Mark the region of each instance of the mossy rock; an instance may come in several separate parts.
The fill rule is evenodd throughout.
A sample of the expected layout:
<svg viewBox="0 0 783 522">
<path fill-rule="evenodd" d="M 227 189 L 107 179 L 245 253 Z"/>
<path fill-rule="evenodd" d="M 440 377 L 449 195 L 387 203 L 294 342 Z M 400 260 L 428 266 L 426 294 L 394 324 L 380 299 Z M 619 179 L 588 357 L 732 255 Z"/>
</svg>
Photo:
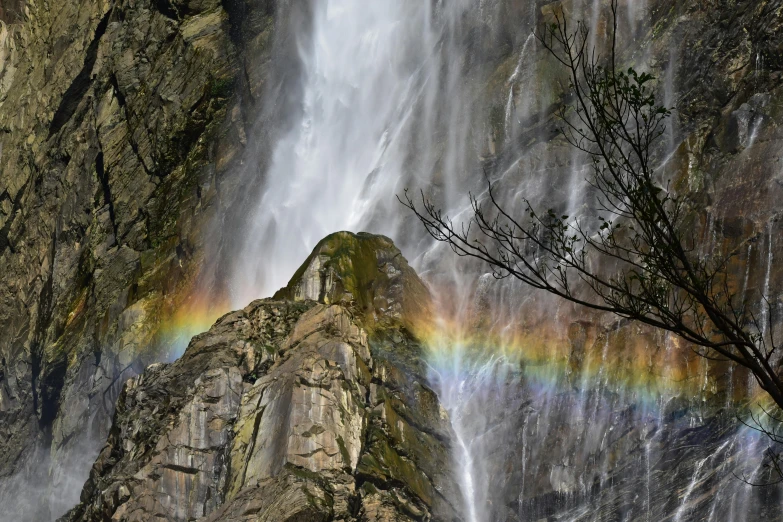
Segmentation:
<svg viewBox="0 0 783 522">
<path fill-rule="evenodd" d="M 355 313 L 365 327 L 371 332 L 379 328 L 403 327 L 415 333 L 429 321 L 431 300 L 429 291 L 390 239 L 384 236 L 365 233 L 337 232 L 321 240 L 307 259 L 296 272 L 287 285 L 276 293 L 274 298 L 298 301 L 313 300 L 327 304 L 341 304 Z"/>
<path fill-rule="evenodd" d="M 369 452 L 362 455 L 361 459 L 357 468 L 357 474 L 364 480 L 386 485 L 390 484 L 401 485 L 408 489 L 427 505 L 432 505 L 436 493 L 429 479 L 422 471 L 418 469 L 412 461 L 398 453 L 390 443 L 386 435 L 378 427 L 371 427 L 368 438 L 369 442 L 368 446 Z"/>
</svg>

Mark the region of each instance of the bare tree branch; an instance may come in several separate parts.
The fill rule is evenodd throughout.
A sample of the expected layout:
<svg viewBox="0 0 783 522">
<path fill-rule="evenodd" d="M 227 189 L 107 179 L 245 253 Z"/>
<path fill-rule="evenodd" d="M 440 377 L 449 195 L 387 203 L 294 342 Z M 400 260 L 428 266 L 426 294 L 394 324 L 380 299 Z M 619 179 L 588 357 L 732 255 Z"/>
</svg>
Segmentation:
<svg viewBox="0 0 783 522">
<path fill-rule="evenodd" d="M 555 21 L 535 33 L 542 46 L 568 71 L 571 105 L 563 105 L 559 112 L 563 139 L 590 158 L 591 174 L 587 181 L 598 197 L 593 213 L 579 217 L 539 211 L 524 197 L 525 213 L 517 217 L 504 207 L 487 175 L 487 197 L 481 201 L 471 195 L 472 216 L 468 223 L 457 225 L 422 194 L 419 205 L 407 193 L 399 200 L 415 214 L 432 237 L 448 244 L 457 255 L 487 262 L 496 278 L 511 277 L 579 305 L 606 312 L 671 332 L 697 347 L 699 356 L 730 361 L 748 369 L 779 409 L 783 407 L 783 391 L 774 336 L 772 304 L 764 297 L 767 307 L 761 322 L 729 289 L 727 266 L 737 251 L 724 255 L 703 255 L 686 218 L 691 210 L 686 199 L 671 190 L 670 181 L 660 182 L 651 158 L 656 144 L 664 134 L 670 110 L 656 103 L 652 75 L 618 67 L 616 52 L 617 0 L 612 0 L 611 54 L 604 60 L 589 48 L 588 28 L 580 22 L 572 33 L 562 12 L 554 12 Z M 758 429 L 776 442 L 783 442 L 783 430 L 772 430 L 753 419 Z"/>
</svg>

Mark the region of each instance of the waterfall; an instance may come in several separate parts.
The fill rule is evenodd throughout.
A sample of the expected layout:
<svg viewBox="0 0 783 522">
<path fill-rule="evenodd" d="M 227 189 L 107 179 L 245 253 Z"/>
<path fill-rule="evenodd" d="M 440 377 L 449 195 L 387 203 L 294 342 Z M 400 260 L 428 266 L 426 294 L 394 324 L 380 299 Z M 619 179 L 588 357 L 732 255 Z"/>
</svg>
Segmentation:
<svg viewBox="0 0 783 522">
<path fill-rule="evenodd" d="M 674 516 L 674 522 L 680 522 L 684 514 L 688 512 L 688 502 L 700 478 L 702 470 L 705 464 L 713 458 L 717 458 L 729 443 L 730 441 L 726 440 L 714 453 L 709 454 L 698 462 L 696 466 L 691 480 L 683 496 L 679 507 Z"/>
<path fill-rule="evenodd" d="M 464 497 L 466 522 L 485 522 L 496 519 L 497 511 L 492 508 L 493 501 L 497 498 L 495 465 L 516 453 L 517 448 L 504 448 L 502 444 L 519 435 L 522 439 L 520 447 L 522 458 L 520 465 L 524 478 L 524 465 L 526 420 L 521 414 L 521 404 L 507 388 L 519 386 L 513 363 L 505 357 L 483 347 L 475 347 L 458 340 L 453 342 L 447 347 L 437 347 L 430 359 L 431 368 L 430 379 L 437 391 L 443 406 L 449 414 L 456 441 L 454 455 L 457 475 Z M 493 407 L 499 400 L 503 408 Z"/>
<path fill-rule="evenodd" d="M 477 29 L 496 25 L 494 2 L 325 0 L 314 2 L 308 37 L 298 40 L 301 98 L 282 127 L 288 129 L 274 143 L 260 192 L 252 201 L 241 247 L 230 268 L 229 285 L 234 308 L 279 289 L 320 239 L 336 230 L 367 231 L 390 236 L 434 289 L 449 287 L 448 299 L 440 299 L 439 333 L 429 340 L 429 379 L 449 417 L 453 433 L 453 466 L 463 497 L 465 522 L 518 519 L 600 520 L 619 503 L 627 511 L 622 520 L 683 518 L 693 511 L 686 503 L 704 498 L 698 491 L 712 476 L 701 471 L 711 461 L 664 447 L 672 440 L 684 441 L 703 428 L 702 412 L 693 417 L 694 404 L 675 389 L 678 383 L 696 381 L 698 397 L 707 396 L 711 368 L 704 364 L 698 374 L 664 375 L 678 364 L 676 341 L 668 334 L 655 343 L 662 355 L 632 352 L 632 331 L 603 319 L 579 343 L 570 338 L 559 320 L 572 312 L 558 301 L 530 292 L 515 281 L 494 282 L 475 265 L 457 264 L 447 247 L 433 243 L 395 198 L 406 188 L 422 188 L 457 221 L 470 215 L 467 191 L 486 197 L 482 166 L 497 184 L 501 201 L 512 213 L 522 211 L 522 196 L 576 217 L 587 203 L 584 157 L 571 149 L 545 150 L 542 143 L 522 147 L 516 143 L 524 125 L 547 126 L 548 86 L 534 92 L 541 62 L 529 31 L 522 33 L 497 60 L 506 60 L 494 106 L 475 108 L 480 86 L 482 55 L 471 56 L 465 47 L 475 43 Z M 709 504 L 710 514 L 733 505 L 742 491 L 729 484 L 730 472 L 719 480 L 719 491 L 727 493 Z M 694 475 L 661 479 L 660 462 L 686 459 Z M 521 323 L 568 345 L 568 353 L 537 339 L 517 339 Z M 599 1 L 587 0 L 582 11 L 568 15 L 589 20 L 593 30 L 603 24 Z M 728 445 L 723 432 L 709 447 L 723 451 L 727 460 L 747 456 Z M 641 27 L 647 2 L 629 3 L 628 24 Z M 475 338 L 466 334 L 475 315 L 481 315 L 491 335 Z M 672 68 L 665 82 L 666 99 L 674 101 L 676 68 Z M 611 373 L 612 364 L 627 364 L 636 374 L 619 378 Z M 637 475 L 644 475 L 638 492 L 622 484 Z M 618 362 L 615 345 L 626 342 L 628 359 Z M 665 501 L 676 491 L 685 491 L 680 504 Z M 624 469 L 614 468 L 618 452 L 627 457 Z M 501 145 L 491 141 L 501 131 L 506 139 Z M 465 30 L 465 19 L 471 19 L 474 31 Z M 769 267 L 763 295 L 769 295 Z M 708 237 L 718 233 L 710 220 Z M 670 134 L 670 149 L 679 142 Z M 656 377 L 667 383 L 656 387 Z M 534 22 L 540 13 L 530 10 Z"/>
<path fill-rule="evenodd" d="M 297 114 L 289 132 L 276 143 L 262 195 L 252 214 L 245 247 L 233 270 L 232 299 L 239 306 L 259 295 L 268 295 L 285 284 L 293 266 L 305 258 L 317 241 L 329 233 L 344 229 L 353 230 L 366 225 L 377 204 L 383 204 L 379 194 L 396 194 L 402 171 L 402 143 L 415 103 L 427 81 L 427 49 L 434 50 L 428 10 L 409 2 L 364 2 L 360 0 L 334 0 L 314 4 L 311 45 L 299 51 L 303 67 L 301 111 Z M 405 55 L 417 47 L 423 51 L 413 64 Z"/>
<path fill-rule="evenodd" d="M 464 129 L 469 125 L 461 116 L 442 112 L 443 96 L 459 97 L 459 57 L 450 52 L 450 34 L 465 2 L 451 2 L 433 12 L 426 1 L 368 2 L 361 0 L 331 0 L 314 3 L 311 36 L 300 41 L 299 56 L 302 66 L 300 110 L 289 116 L 289 131 L 275 143 L 262 191 L 250 212 L 242 249 L 232 268 L 229 282 L 232 304 L 238 307 L 261 295 L 269 295 L 286 283 L 292 268 L 302 261 L 321 238 L 339 230 L 365 230 L 397 238 L 404 212 L 395 197 L 406 188 L 428 183 L 437 159 L 447 166 L 460 163 L 449 155 L 451 150 L 462 150 Z M 433 151 L 442 147 L 435 141 L 446 138 L 447 148 L 438 158 Z M 445 133 L 435 127 L 438 119 L 447 123 Z"/>
</svg>

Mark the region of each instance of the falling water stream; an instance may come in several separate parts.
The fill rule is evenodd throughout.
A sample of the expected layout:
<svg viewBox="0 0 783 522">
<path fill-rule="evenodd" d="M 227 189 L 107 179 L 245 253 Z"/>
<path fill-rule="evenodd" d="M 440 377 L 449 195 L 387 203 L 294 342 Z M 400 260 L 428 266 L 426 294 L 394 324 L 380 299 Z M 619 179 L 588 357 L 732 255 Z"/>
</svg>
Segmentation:
<svg viewBox="0 0 783 522">
<path fill-rule="evenodd" d="M 239 306 L 260 295 L 268 295 L 286 282 L 292 270 L 324 235 L 341 230 L 368 230 L 397 238 L 403 211 L 394 196 L 417 181 L 417 174 L 431 175 L 433 159 L 426 153 L 436 149 L 434 122 L 440 118 L 441 96 L 460 89 L 449 65 L 449 46 L 444 33 L 465 2 L 451 2 L 437 11 L 437 22 L 426 1 L 367 2 L 362 0 L 332 0 L 313 3 L 312 36 L 299 52 L 303 70 L 301 106 L 289 131 L 276 144 L 263 191 L 253 210 L 245 245 L 232 270 L 232 302 Z M 416 157 L 418 168 L 413 168 L 407 157 L 414 146 L 426 151 Z M 457 125 L 445 139 L 456 141 Z"/>
<path fill-rule="evenodd" d="M 470 185 L 469 159 L 485 154 L 471 130 L 480 127 L 471 105 L 473 97 L 464 73 L 467 61 L 462 24 L 467 16 L 491 21 L 491 2 L 402 0 L 396 1 L 328 0 L 314 2 L 309 38 L 300 41 L 301 100 L 284 133 L 274 146 L 262 191 L 252 209 L 243 247 L 230 270 L 229 283 L 233 304 L 240 307 L 259 295 L 269 295 L 285 284 L 292 271 L 323 236 L 339 230 L 366 231 L 388 235 L 398 243 L 423 277 L 446 271 L 464 310 L 475 296 L 471 289 L 488 281 L 478 273 L 452 270 L 446 250 L 432 243 L 394 198 L 406 188 L 434 187 L 438 203 L 455 214 L 468 205 L 463 188 Z M 556 520 L 605 520 L 598 515 L 615 498 L 623 499 L 625 514 L 642 513 L 639 519 L 654 520 L 666 510 L 678 521 L 690 512 L 692 499 L 703 496 L 702 468 L 717 456 L 699 459 L 672 511 L 667 495 L 656 483 L 657 463 L 664 458 L 661 433 L 666 416 L 677 411 L 673 394 L 649 399 L 644 393 L 613 382 L 607 372 L 610 332 L 606 334 L 597 374 L 544 376 L 544 370 L 524 366 L 495 347 L 456 340 L 434 342 L 429 360 L 431 382 L 449 415 L 455 436 L 454 463 L 463 496 L 465 522 L 491 522 L 514 510 L 515 520 L 537 520 L 555 506 L 570 517 Z M 519 83 L 526 67 L 537 66 L 526 57 L 535 47 L 533 37 L 524 33 L 517 43 L 501 116 L 506 146 L 513 149 L 512 134 L 524 111 L 534 110 L 538 101 L 526 99 Z M 645 493 L 627 489 L 610 465 L 609 446 L 617 432 L 644 427 L 635 438 L 638 443 L 637 471 L 647 475 L 641 486 Z M 572 154 L 563 178 L 536 184 L 525 179 L 529 191 L 561 200 L 569 214 L 583 206 L 582 167 Z M 503 306 L 520 307 L 519 291 L 507 285 L 495 285 L 488 295 Z M 504 164 L 501 177 L 518 190 L 518 172 L 531 163 L 519 150 L 519 158 Z M 737 488 L 722 481 L 710 513 L 735 500 Z M 557 493 L 541 504 L 527 496 L 544 481 Z M 630 23 L 637 23 L 645 8 L 642 4 L 628 11 Z M 517 499 L 514 506 L 498 506 L 503 496 Z M 719 447 L 727 455 L 736 446 L 724 440 Z M 597 25 L 599 3 L 595 1 L 590 19 Z M 732 520 L 744 520 L 744 512 Z"/>
</svg>

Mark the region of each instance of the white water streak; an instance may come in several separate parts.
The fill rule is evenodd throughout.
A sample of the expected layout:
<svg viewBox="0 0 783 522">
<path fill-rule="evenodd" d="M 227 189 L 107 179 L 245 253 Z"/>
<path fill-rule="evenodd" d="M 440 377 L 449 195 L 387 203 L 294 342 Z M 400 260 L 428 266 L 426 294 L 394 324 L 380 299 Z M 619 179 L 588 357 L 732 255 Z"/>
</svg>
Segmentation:
<svg viewBox="0 0 783 522">
<path fill-rule="evenodd" d="M 504 139 L 507 144 L 510 143 L 513 130 L 512 125 L 512 118 L 514 110 L 514 89 L 518 81 L 522 67 L 524 59 L 526 57 L 528 45 L 536 37 L 532 32 L 525 41 L 523 46 L 516 66 L 512 74 L 509 78 L 507 82 L 509 86 L 509 92 L 505 110 L 504 133 Z"/>
<path fill-rule="evenodd" d="M 679 522 L 688 508 L 687 504 L 690 497 L 699 481 L 701 471 L 705 464 L 711 459 L 720 455 L 724 448 L 731 442 L 727 440 L 713 453 L 710 454 L 698 462 L 691 480 L 681 501 L 679 507 L 674 516 L 674 522 Z"/>
<path fill-rule="evenodd" d="M 230 287 L 233 306 L 241 306 L 284 285 L 293 270 L 322 237 L 339 230 L 369 230 L 394 237 L 402 214 L 395 196 L 406 186 L 406 157 L 412 145 L 432 130 L 418 129 L 415 122 L 434 122 L 444 53 L 439 33 L 426 2 L 367 2 L 363 0 L 331 0 L 314 3 L 311 45 L 299 44 L 303 72 L 301 112 L 293 116 L 289 132 L 275 145 L 263 192 L 252 211 L 244 245 L 232 268 Z M 424 158 L 422 170 L 430 174 L 432 163 Z"/>
<path fill-rule="evenodd" d="M 769 316 L 769 306 L 771 270 L 773 259 L 773 232 L 772 220 L 768 224 L 768 236 L 767 240 L 768 244 L 768 253 L 763 288 L 762 298 L 760 303 L 761 309 L 761 336 L 765 341 L 768 330 Z"/>
</svg>

